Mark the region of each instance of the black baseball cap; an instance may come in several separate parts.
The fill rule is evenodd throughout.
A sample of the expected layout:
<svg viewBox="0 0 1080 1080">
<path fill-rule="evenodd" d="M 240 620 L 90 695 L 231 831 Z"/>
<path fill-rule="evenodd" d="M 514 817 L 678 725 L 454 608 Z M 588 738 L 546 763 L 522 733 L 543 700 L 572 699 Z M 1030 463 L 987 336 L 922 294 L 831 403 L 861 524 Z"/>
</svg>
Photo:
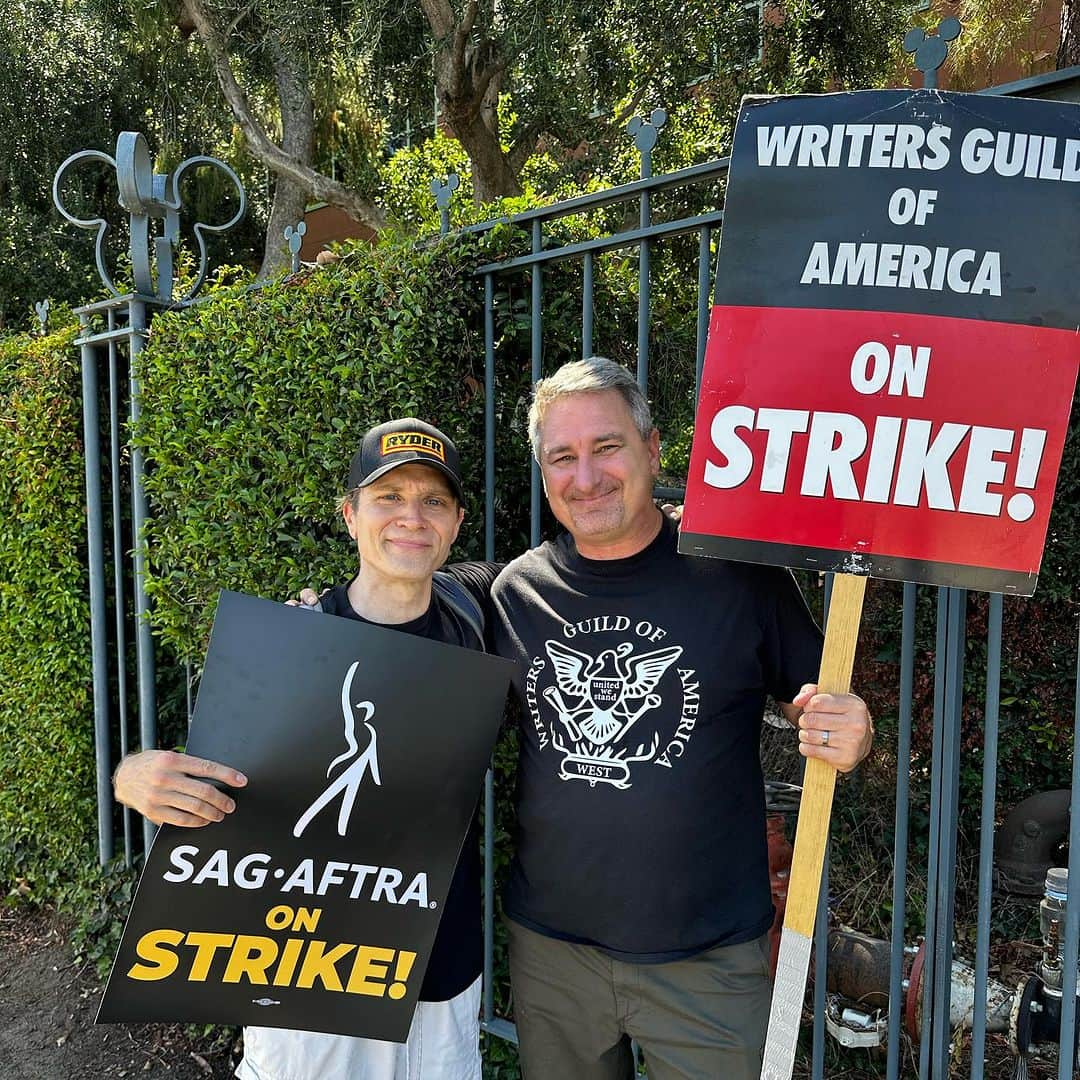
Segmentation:
<svg viewBox="0 0 1080 1080">
<path fill-rule="evenodd" d="M 464 501 L 463 489 L 460 477 L 460 461 L 457 449 L 449 438 L 435 427 L 412 417 L 397 420 L 376 426 L 366 433 L 358 450 L 351 460 L 348 481 L 349 491 L 366 486 L 396 467 L 404 464 L 419 463 L 435 468 L 447 478 L 459 501 Z"/>
</svg>

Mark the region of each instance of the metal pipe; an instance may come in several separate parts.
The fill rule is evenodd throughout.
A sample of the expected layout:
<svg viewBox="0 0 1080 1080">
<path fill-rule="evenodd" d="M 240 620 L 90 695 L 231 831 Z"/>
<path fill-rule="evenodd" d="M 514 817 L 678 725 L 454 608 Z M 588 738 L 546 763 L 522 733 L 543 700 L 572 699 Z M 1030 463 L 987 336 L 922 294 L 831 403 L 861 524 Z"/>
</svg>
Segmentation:
<svg viewBox="0 0 1080 1080">
<path fill-rule="evenodd" d="M 984 986 L 988 982 L 990 905 L 993 870 L 993 841 L 996 799 L 996 773 L 998 742 L 1002 613 L 1002 594 L 991 594 L 989 602 L 984 749 L 982 789 L 975 968 L 975 986 Z M 982 995 L 976 995 L 972 1017 L 972 1080 L 982 1080 L 984 1069 L 986 1022 L 986 1001 Z"/>
<path fill-rule="evenodd" d="M 1037 793 L 1022 800 L 1004 815 L 994 842 L 994 868 L 998 887 L 1009 894 L 1037 897 L 1043 896 L 1047 871 L 1060 862 L 1060 848 L 1068 839 L 1072 793 L 1069 789 L 1056 789 Z"/>
<path fill-rule="evenodd" d="M 593 345 L 594 323 L 594 256 L 592 251 L 586 251 L 583 257 L 582 321 L 582 359 L 587 359 L 594 354 Z"/>
<path fill-rule="evenodd" d="M 103 524 L 99 436 L 98 379 L 93 344 L 83 343 L 81 347 L 81 369 L 83 408 L 84 463 L 85 474 L 91 639 L 97 812 L 100 865 L 105 866 L 113 856 L 112 799 L 109 718 L 109 691 L 106 622 Z M 88 325 L 88 316 L 82 315 L 79 319 L 84 330 Z"/>
<path fill-rule="evenodd" d="M 917 585 L 907 581 L 903 588 L 900 688 L 897 752 L 897 773 L 894 840 L 892 913 L 889 991 L 890 1001 L 900 1001 L 902 990 L 908 836 L 909 782 L 911 756 L 912 706 L 915 643 L 914 638 Z M 887 1059 L 886 1080 L 897 1080 L 899 1075 L 901 1016 L 900 1009 L 890 1009 L 888 1023 Z"/>
<path fill-rule="evenodd" d="M 702 376 L 707 340 L 712 297 L 711 282 L 711 229 L 707 226 L 700 228 L 699 237 L 696 358 L 696 391 L 700 394 Z"/>
<path fill-rule="evenodd" d="M 145 464 L 142 450 L 133 446 L 131 452 L 132 515 L 136 647 L 140 737 L 142 749 L 157 747 L 153 641 L 148 616 L 148 603 L 145 588 L 144 532 L 148 511 L 144 487 Z M 131 332 L 129 348 L 130 378 L 130 401 L 129 412 L 132 429 L 136 429 L 141 411 L 141 397 L 135 361 L 142 350 L 146 325 L 146 309 L 142 301 L 131 299 L 128 306 Z M 157 827 L 145 817 L 143 823 L 144 845 L 148 851 Z"/>
<path fill-rule="evenodd" d="M 1080 814 L 1074 812 L 1071 816 L 1069 838 L 1069 889 L 1066 903 L 1059 1059 L 1058 1080 L 1071 1080 L 1074 1065 L 1077 977 L 1077 958 L 1080 947 L 1080 901 L 1077 896 L 1076 882 L 1080 879 Z M 1074 738 L 1071 788 L 1074 800 L 1080 792 L 1080 648 L 1078 648 L 1074 713 Z"/>
<path fill-rule="evenodd" d="M 127 684 L 127 654 L 125 620 L 126 612 L 124 599 L 122 521 L 120 490 L 121 472 L 121 452 L 119 380 L 116 341 L 110 337 L 108 345 L 109 406 L 111 501 L 115 616 L 117 693 L 120 760 L 129 753 Z M 131 809 L 124 804 L 120 808 L 123 832 L 125 865 L 132 866 L 132 834 Z M 108 324 L 110 331 L 115 330 L 115 310 L 111 308 L 108 312 Z"/>
<path fill-rule="evenodd" d="M 639 277 L 637 357 L 637 378 L 638 384 L 643 393 L 647 394 L 649 359 L 650 301 L 650 256 L 649 239 L 642 238 L 639 248 Z M 648 230 L 651 224 L 650 192 L 646 189 L 640 193 L 640 230 Z M 651 177 L 651 153 L 646 149 L 642 153 L 641 170 L 643 180 Z"/>
<path fill-rule="evenodd" d="M 538 263 L 532 268 L 531 293 L 531 374 L 533 385 L 542 377 L 542 266 Z M 541 484 L 539 468 L 535 458 L 531 458 L 530 507 L 530 546 L 535 547 L 540 544 L 541 496 Z M 542 249 L 541 221 L 537 219 L 532 222 L 532 253 L 539 254 Z"/>
<path fill-rule="evenodd" d="M 903 988 L 896 997 L 891 994 L 891 943 L 853 931 L 833 929 L 828 938 L 830 965 L 828 989 L 868 1010 L 889 1010 L 890 1014 L 902 1014 Z M 1008 1031 L 1013 1006 L 1018 996 L 1017 988 L 988 978 L 981 982 L 970 963 L 958 958 L 951 963 L 951 1009 L 949 1019 L 950 1029 L 972 1028 L 975 1010 L 981 1007 L 988 1030 L 996 1032 Z M 913 964 L 911 984 L 906 993 L 918 996 L 925 988 Z"/>
<path fill-rule="evenodd" d="M 940 867 L 937 882 L 936 902 L 938 909 L 934 947 L 937 953 L 934 970 L 934 1076 L 947 1076 L 951 1045 L 951 999 L 959 779 L 960 734 L 963 688 L 966 594 L 964 589 L 948 589 L 948 633 L 942 774 L 941 822 L 939 851 Z"/>
<path fill-rule="evenodd" d="M 827 997 L 829 938 L 828 923 L 828 904 L 830 845 L 826 839 L 815 924 L 814 945 L 814 1015 L 812 1053 L 812 1080 L 822 1080 L 824 1075 L 825 1039 L 825 1016 Z"/>
<path fill-rule="evenodd" d="M 485 436 L 485 560 L 494 561 L 495 557 L 495 381 L 494 278 L 489 273 L 485 278 L 485 306 L 484 323 L 485 345 L 485 405 L 484 414 Z"/>
<path fill-rule="evenodd" d="M 927 943 L 922 977 L 924 986 L 931 986 L 931 993 L 922 995 L 922 1022 L 920 1028 L 919 1074 L 922 1080 L 931 1080 L 930 1072 L 933 1023 L 933 992 L 936 957 L 936 950 L 933 946 L 936 936 L 937 907 L 936 902 L 940 858 L 941 760 L 944 718 L 945 680 L 947 661 L 947 622 L 948 608 L 947 589 L 939 587 L 937 591 L 937 620 L 935 654 L 934 721 L 932 745 L 929 838 L 925 939 Z"/>
</svg>

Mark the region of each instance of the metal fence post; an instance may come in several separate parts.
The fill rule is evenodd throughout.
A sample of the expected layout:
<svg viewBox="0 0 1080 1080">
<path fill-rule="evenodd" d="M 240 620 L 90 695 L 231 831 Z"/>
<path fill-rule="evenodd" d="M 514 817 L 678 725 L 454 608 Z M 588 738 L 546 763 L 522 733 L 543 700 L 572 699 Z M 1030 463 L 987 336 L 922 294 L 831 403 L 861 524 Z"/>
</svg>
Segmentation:
<svg viewBox="0 0 1080 1080">
<path fill-rule="evenodd" d="M 897 771 L 893 873 L 889 1006 L 886 1075 L 888 1080 L 898 1080 L 900 1056 L 901 1010 L 899 1004 L 903 997 L 902 982 L 905 926 L 909 799 L 909 777 L 911 758 L 912 714 L 917 586 L 907 581 L 904 585 L 901 639 L 900 691 L 896 761 Z"/>
<path fill-rule="evenodd" d="M 119 479 L 121 475 L 121 437 L 119 372 L 116 340 L 111 335 L 108 344 L 109 420 L 112 532 L 113 555 L 116 674 L 120 760 L 127 755 L 129 748 L 126 620 L 127 614 L 124 595 L 124 546 L 122 532 L 122 518 L 121 495 Z M 125 865 L 132 865 L 132 813 L 125 805 L 121 810 L 124 841 Z M 107 324 L 110 335 L 116 331 L 115 308 L 109 308 Z"/>
<path fill-rule="evenodd" d="M 542 319 L 543 286 L 541 265 L 538 261 L 531 269 L 531 294 L 530 317 L 531 378 L 534 386 L 542 376 L 543 325 Z M 530 457 L 530 547 L 539 546 L 541 536 L 541 481 L 539 467 L 535 457 Z M 533 254 L 540 254 L 543 246 L 541 219 L 532 221 L 531 250 Z"/>
<path fill-rule="evenodd" d="M 99 863 L 104 866 L 113 857 L 113 839 L 110 743 L 110 704 L 109 695 L 105 596 L 104 533 L 101 491 L 100 433 L 97 361 L 94 345 L 84 341 L 81 345 L 81 368 L 82 388 L 91 641 Z M 89 316 L 80 315 L 83 338 L 89 334 Z"/>
<path fill-rule="evenodd" d="M 105 628 L 104 571 L 104 527 L 101 503 L 98 391 L 94 344 L 108 343 L 110 386 L 110 435 L 117 647 L 116 654 L 121 753 L 127 750 L 126 658 L 120 500 L 119 400 L 116 341 L 127 341 L 129 368 L 129 422 L 135 430 L 141 409 L 137 361 L 147 336 L 148 304 L 161 306 L 172 303 L 174 286 L 174 247 L 178 239 L 181 181 L 188 169 L 211 167 L 223 172 L 235 186 L 239 204 L 236 213 L 221 226 L 195 222 L 194 232 L 198 253 L 196 278 L 181 303 L 189 301 L 199 290 L 209 269 L 205 234 L 225 232 L 240 220 L 247 204 L 243 188 L 234 171 L 218 159 L 200 156 L 184 159 L 171 174 L 154 174 L 153 160 L 142 134 L 122 131 L 117 140 L 115 157 L 100 151 L 82 151 L 67 157 L 54 174 L 52 191 L 55 207 L 69 223 L 96 232 L 95 257 L 100 279 L 112 299 L 77 309 L 82 327 L 83 393 L 88 501 L 89 563 L 95 710 L 95 732 L 100 858 L 105 862 L 113 853 L 109 705 L 109 661 Z M 148 618 L 144 540 L 148 511 L 144 486 L 145 464 L 142 450 L 133 445 L 131 452 L 132 563 L 139 722 L 142 748 L 155 747 L 157 737 L 153 639 Z M 106 265 L 104 241 L 109 225 L 104 217 L 80 218 L 67 210 L 61 192 L 69 171 L 82 162 L 105 163 L 114 169 L 119 206 L 128 213 L 130 238 L 128 254 L 136 292 L 123 294 Z M 90 322 L 103 311 L 107 314 L 108 330 L 96 334 Z M 156 829 L 144 819 L 144 845 L 148 848 Z M 125 856 L 130 860 L 130 824 L 125 812 Z M 126 305 L 127 327 L 116 327 L 115 314 Z"/>
<path fill-rule="evenodd" d="M 637 357 L 637 381 L 643 392 L 647 394 L 649 363 L 649 339 L 651 302 L 650 289 L 650 247 L 648 238 L 642 238 L 639 245 L 639 291 Z M 658 139 L 659 131 L 666 123 L 667 115 L 663 109 L 655 109 L 647 119 L 635 117 L 629 122 L 627 130 L 633 137 L 641 158 L 640 173 L 643 180 L 652 177 L 652 151 Z M 647 230 L 651 223 L 650 192 L 643 188 L 640 197 L 640 226 L 642 230 Z"/>
<path fill-rule="evenodd" d="M 143 451 L 136 446 L 131 450 L 131 483 L 136 656 L 139 711 L 140 742 L 143 749 L 157 747 L 155 668 L 153 641 L 149 619 L 149 607 L 145 585 L 146 577 L 144 531 L 149 514 L 144 486 L 145 464 Z M 146 305 L 140 300 L 132 298 L 128 300 L 130 383 L 129 415 L 132 431 L 136 430 L 141 416 L 141 397 L 137 368 L 137 359 L 143 348 L 147 324 Z M 143 818 L 144 846 L 148 850 L 157 828 L 149 819 Z"/>
<path fill-rule="evenodd" d="M 981 809 L 976 932 L 975 987 L 986 987 L 988 976 L 990 914 L 996 793 L 1002 617 L 1003 601 L 1001 594 L 992 594 L 989 599 L 984 750 Z M 982 1080 L 985 1050 L 986 1024 L 986 994 L 975 993 L 972 1023 L 972 1080 Z"/>
</svg>

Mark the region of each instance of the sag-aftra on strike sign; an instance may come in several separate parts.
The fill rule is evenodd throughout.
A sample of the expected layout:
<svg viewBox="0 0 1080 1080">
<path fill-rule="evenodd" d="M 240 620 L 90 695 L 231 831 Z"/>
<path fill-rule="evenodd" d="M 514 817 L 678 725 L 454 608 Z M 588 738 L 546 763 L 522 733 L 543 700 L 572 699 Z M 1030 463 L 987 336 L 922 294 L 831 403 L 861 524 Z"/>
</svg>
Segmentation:
<svg viewBox="0 0 1080 1080">
<path fill-rule="evenodd" d="M 747 101 L 740 112 L 731 163 L 713 313 L 698 411 L 680 551 L 1029 595 L 1035 589 L 1080 357 L 1080 109 L 1070 104 L 924 91 L 876 91 Z"/>
<path fill-rule="evenodd" d="M 261 1025 L 405 1041 L 499 724 L 512 666 L 498 658 L 365 623 L 311 613 L 227 591 L 221 596 L 187 749 L 192 754 L 227 763 L 249 777 L 227 818 L 195 830 L 164 825 L 151 848 L 100 1010 L 102 1021 L 172 1020 Z"/>
</svg>

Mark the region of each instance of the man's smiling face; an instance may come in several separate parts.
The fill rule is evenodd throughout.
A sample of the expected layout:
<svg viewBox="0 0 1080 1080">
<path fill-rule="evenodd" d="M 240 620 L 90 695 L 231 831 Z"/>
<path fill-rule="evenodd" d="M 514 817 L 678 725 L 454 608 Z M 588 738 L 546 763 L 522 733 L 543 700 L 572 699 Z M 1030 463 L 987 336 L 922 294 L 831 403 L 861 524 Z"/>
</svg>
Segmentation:
<svg viewBox="0 0 1080 1080">
<path fill-rule="evenodd" d="M 388 580 L 423 581 L 444 563 L 457 536 L 464 514 L 448 482 L 437 470 L 422 464 L 409 463 L 392 469 L 367 486 L 362 487 L 344 504 L 342 512 L 366 573 L 373 572 Z"/>
<path fill-rule="evenodd" d="M 580 554 L 595 558 L 615 558 L 635 552 L 654 535 L 658 512 L 652 500 L 653 483 L 659 469 L 659 436 L 655 429 L 644 439 L 638 430 L 624 398 L 616 389 L 567 394 L 552 401 L 545 410 L 540 431 L 540 462 L 547 499 L 556 518 L 572 533 Z"/>
</svg>

